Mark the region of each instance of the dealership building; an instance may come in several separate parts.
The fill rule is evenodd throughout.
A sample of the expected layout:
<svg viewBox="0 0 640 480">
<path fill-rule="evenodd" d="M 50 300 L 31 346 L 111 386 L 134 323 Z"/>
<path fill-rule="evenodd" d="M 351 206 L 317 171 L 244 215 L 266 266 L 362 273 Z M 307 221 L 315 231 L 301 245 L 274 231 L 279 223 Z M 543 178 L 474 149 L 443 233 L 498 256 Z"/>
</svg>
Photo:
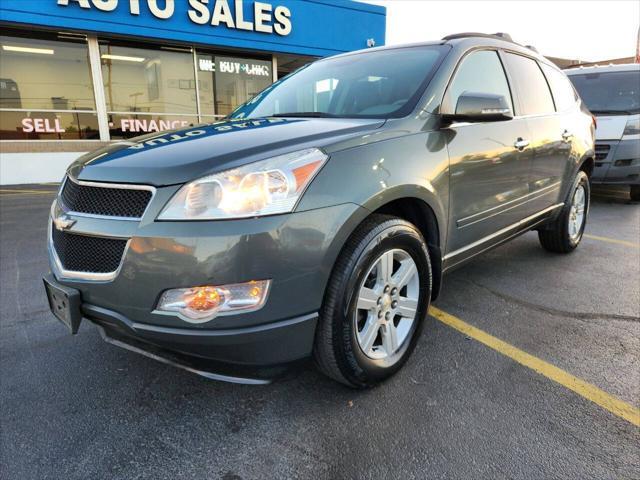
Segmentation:
<svg viewBox="0 0 640 480">
<path fill-rule="evenodd" d="M 0 9 L 0 184 L 15 184 L 59 181 L 68 165 L 78 156 L 108 143 L 136 136 L 220 119 L 278 79 L 317 58 L 384 44 L 386 16 L 385 7 L 347 0 L 2 0 Z M 326 86 L 320 81 L 316 88 L 319 95 Z"/>
</svg>

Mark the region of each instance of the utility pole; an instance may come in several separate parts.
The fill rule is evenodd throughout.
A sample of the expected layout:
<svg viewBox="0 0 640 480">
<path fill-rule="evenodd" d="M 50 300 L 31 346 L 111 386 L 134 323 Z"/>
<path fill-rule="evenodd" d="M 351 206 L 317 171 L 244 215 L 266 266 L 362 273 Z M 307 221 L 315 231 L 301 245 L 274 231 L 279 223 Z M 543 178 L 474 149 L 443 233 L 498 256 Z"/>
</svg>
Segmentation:
<svg viewBox="0 0 640 480">
<path fill-rule="evenodd" d="M 640 63 L 640 26 L 639 24 L 637 38 L 636 53 L 635 63 Z"/>
</svg>

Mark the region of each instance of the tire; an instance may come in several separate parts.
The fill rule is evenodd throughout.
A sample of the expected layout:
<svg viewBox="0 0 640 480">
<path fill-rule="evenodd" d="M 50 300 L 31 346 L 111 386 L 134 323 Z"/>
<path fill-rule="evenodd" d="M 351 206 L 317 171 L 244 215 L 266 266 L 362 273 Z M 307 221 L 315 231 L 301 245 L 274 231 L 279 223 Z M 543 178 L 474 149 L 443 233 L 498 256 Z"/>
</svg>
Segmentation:
<svg viewBox="0 0 640 480">
<path fill-rule="evenodd" d="M 633 201 L 640 201 L 640 185 L 631 185 L 630 188 L 630 199 Z"/>
<path fill-rule="evenodd" d="M 576 176 L 571 188 L 566 202 L 561 212 L 555 221 L 538 231 L 538 234 L 541 245 L 548 251 L 558 253 L 570 253 L 578 246 L 582 238 L 587 221 L 590 203 L 590 187 L 588 175 L 583 171 L 579 171 Z M 582 214 L 579 227 L 574 221 L 579 220 L 580 213 Z M 581 195 L 582 190 L 583 200 L 581 208 L 579 200 Z"/>
<path fill-rule="evenodd" d="M 393 216 L 374 214 L 362 223 L 351 236 L 337 259 L 326 290 L 314 344 L 314 359 L 319 369 L 328 376 L 350 387 L 362 389 L 372 387 L 397 372 L 408 359 L 420 335 L 430 302 L 432 283 L 432 272 L 426 243 L 417 228 L 408 222 Z M 414 318 L 410 320 L 413 306 L 415 310 Z M 392 276 L 385 275 L 385 271 L 392 271 Z"/>
</svg>

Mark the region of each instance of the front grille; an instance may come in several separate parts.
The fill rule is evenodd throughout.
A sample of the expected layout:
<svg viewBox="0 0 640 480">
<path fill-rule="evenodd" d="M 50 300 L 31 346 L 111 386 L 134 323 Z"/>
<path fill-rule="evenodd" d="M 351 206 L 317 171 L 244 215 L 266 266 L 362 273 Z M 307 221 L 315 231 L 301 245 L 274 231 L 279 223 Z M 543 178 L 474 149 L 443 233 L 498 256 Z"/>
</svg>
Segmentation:
<svg viewBox="0 0 640 480">
<path fill-rule="evenodd" d="M 608 156 L 610 149 L 610 145 L 604 144 L 596 144 L 595 146 L 595 150 L 596 160 L 603 160 Z"/>
<path fill-rule="evenodd" d="M 152 191 L 144 189 L 138 189 L 81 185 L 67 178 L 60 196 L 61 202 L 67 211 L 96 215 L 132 218 L 141 218 L 152 197 Z"/>
<path fill-rule="evenodd" d="M 52 225 L 52 239 L 55 250 L 62 266 L 65 270 L 77 272 L 104 273 L 111 273 L 117 270 L 121 262 L 127 242 L 128 240 L 86 236 L 60 231 Z"/>
</svg>

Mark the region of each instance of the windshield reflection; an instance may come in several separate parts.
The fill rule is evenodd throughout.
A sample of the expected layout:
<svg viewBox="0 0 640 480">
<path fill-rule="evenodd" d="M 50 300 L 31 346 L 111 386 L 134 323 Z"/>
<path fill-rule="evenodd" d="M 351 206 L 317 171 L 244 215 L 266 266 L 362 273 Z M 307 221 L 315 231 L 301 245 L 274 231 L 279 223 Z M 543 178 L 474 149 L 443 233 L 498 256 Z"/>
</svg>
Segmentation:
<svg viewBox="0 0 640 480">
<path fill-rule="evenodd" d="M 412 110 L 434 72 L 449 48 L 441 45 L 421 46 L 371 51 L 321 60 L 306 66 L 270 86 L 248 102 L 236 109 L 229 117 L 235 119 L 244 119 L 276 116 L 285 117 L 368 118 L 387 118 L 404 116 Z"/>
</svg>

